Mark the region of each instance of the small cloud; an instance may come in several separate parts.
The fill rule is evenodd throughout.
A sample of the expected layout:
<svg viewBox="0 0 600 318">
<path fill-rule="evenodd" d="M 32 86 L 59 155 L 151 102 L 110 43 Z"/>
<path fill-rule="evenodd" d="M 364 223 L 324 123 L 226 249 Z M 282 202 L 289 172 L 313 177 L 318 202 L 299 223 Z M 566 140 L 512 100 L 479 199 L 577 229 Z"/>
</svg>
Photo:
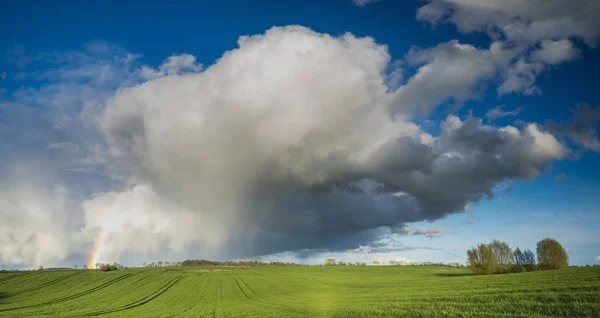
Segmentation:
<svg viewBox="0 0 600 318">
<path fill-rule="evenodd" d="M 405 224 L 404 225 L 392 228 L 392 232 L 395 234 L 402 235 L 400 236 L 405 236 L 412 235 L 412 230 L 410 226 Z"/>
<path fill-rule="evenodd" d="M 522 112 L 524 108 L 525 107 L 521 106 L 512 111 L 503 111 L 504 105 L 500 105 L 502 106 L 497 106 L 491 109 L 486 112 L 485 117 L 489 120 L 495 120 L 500 118 L 509 117 L 513 117 L 517 115 L 521 112 Z"/>
<path fill-rule="evenodd" d="M 178 55 L 173 55 L 166 59 L 164 61 L 157 70 L 147 66 L 143 66 L 139 71 L 140 76 L 144 78 L 149 80 L 153 80 L 164 76 L 171 75 L 178 75 L 183 74 L 189 72 L 199 72 L 203 69 L 203 65 L 197 62 L 197 58 L 195 56 L 188 54 L 182 54 Z"/>
<path fill-rule="evenodd" d="M 440 237 L 447 230 L 446 228 L 438 227 L 427 228 L 423 227 L 413 231 L 411 227 L 407 224 L 403 224 L 403 225 L 392 228 L 392 233 L 398 235 L 402 236 L 406 236 L 423 235 L 431 238 L 436 237 Z"/>
<path fill-rule="evenodd" d="M 427 119 L 423 122 L 423 126 L 426 127 L 433 127 L 437 125 L 438 124 L 437 122 L 432 120 Z"/>
<path fill-rule="evenodd" d="M 7 73 L 6 72 L 2 72 L 0 75 L 0 77 L 3 79 L 1 80 L 5 80 L 7 76 Z"/>
<path fill-rule="evenodd" d="M 139 54 L 135 54 L 127 53 L 124 60 L 126 64 L 127 63 L 130 63 L 140 58 L 142 56 Z"/>
<path fill-rule="evenodd" d="M 355 6 L 362 7 L 368 4 L 377 2 L 380 0 L 353 0 L 353 3 Z"/>
<path fill-rule="evenodd" d="M 564 179 L 566 179 L 569 177 L 566 174 L 562 173 L 555 175 L 555 177 L 556 181 L 560 181 Z"/>
<path fill-rule="evenodd" d="M 66 171 L 75 172 L 87 172 L 87 169 L 81 168 L 68 168 L 70 169 L 65 169 Z"/>
<path fill-rule="evenodd" d="M 412 235 L 423 235 L 428 237 L 430 238 L 443 236 L 441 235 L 446 232 L 447 228 L 436 227 L 432 227 L 434 228 L 420 228 L 415 231 Z"/>
<path fill-rule="evenodd" d="M 596 259 L 596 261 L 600 261 L 600 256 L 597 256 Z"/>
<path fill-rule="evenodd" d="M 469 219 L 463 222 L 460 223 L 463 225 L 471 225 L 475 224 L 476 218 L 472 217 L 469 218 Z"/>
<path fill-rule="evenodd" d="M 73 143 L 67 142 L 62 142 L 60 143 L 51 143 L 45 148 L 49 150 L 66 151 L 76 152 L 80 149 L 79 145 Z"/>
</svg>

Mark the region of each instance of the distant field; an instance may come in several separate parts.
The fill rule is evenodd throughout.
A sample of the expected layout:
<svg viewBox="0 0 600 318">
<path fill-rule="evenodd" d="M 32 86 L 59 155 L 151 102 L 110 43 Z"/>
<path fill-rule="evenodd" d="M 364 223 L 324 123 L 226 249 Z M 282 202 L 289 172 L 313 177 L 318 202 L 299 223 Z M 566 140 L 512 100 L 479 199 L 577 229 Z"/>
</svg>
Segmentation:
<svg viewBox="0 0 600 318">
<path fill-rule="evenodd" d="M 567 270 L 484 276 L 471 276 L 468 271 L 441 267 L 347 267 L 178 268 L 174 269 L 123 269 L 113 272 L 79 271 L 0 272 L 0 316 L 20 317 L 33 316 L 76 317 L 96 315 L 146 317 L 202 317 L 350 317 L 354 316 L 375 317 L 436 317 L 441 316 L 464 317 L 540 317 L 545 316 L 600 317 L 600 268 L 572 268 Z"/>
</svg>

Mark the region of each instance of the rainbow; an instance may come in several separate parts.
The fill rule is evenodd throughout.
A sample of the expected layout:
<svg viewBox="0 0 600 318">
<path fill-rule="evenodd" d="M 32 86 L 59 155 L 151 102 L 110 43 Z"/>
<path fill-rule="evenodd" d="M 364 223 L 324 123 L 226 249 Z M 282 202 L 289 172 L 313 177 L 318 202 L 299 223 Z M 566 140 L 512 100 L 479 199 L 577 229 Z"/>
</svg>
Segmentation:
<svg viewBox="0 0 600 318">
<path fill-rule="evenodd" d="M 101 231 L 99 235 L 96 240 L 94 248 L 90 257 L 87 264 L 87 268 L 89 269 L 93 269 L 99 258 L 104 241 L 104 231 Z"/>
</svg>

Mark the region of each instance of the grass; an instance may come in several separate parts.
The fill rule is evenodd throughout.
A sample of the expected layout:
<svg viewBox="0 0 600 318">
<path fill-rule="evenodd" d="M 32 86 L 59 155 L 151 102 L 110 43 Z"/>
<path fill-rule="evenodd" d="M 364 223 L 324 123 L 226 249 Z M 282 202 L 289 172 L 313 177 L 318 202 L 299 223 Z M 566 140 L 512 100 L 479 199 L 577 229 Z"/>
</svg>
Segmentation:
<svg viewBox="0 0 600 318">
<path fill-rule="evenodd" d="M 485 276 L 471 276 L 467 270 L 440 267 L 303 267 L 201 268 L 121 269 L 113 272 L 77 271 L 0 272 L 0 317 L 81 317 L 85 316 L 134 317 L 401 317 L 600 317 L 600 268 L 571 268 L 566 270 Z"/>
</svg>

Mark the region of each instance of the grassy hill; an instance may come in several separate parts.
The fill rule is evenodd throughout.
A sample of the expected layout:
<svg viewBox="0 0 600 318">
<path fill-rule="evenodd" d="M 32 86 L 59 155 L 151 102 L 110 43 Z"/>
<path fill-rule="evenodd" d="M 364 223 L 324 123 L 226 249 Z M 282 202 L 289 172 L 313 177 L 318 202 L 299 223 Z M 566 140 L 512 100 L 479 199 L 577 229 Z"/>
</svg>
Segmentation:
<svg viewBox="0 0 600 318">
<path fill-rule="evenodd" d="M 375 317 L 493 317 L 541 317 L 545 316 L 600 317 L 600 268 L 571 268 L 567 270 L 484 276 L 472 276 L 465 270 L 442 267 L 321 267 L 188 267 L 149 269 L 122 269 L 112 272 L 75 270 L 71 271 L 0 272 L 0 317 L 25 317 L 29 316 L 52 317 L 76 317 L 97 315 L 127 317 L 203 317 L 350 317 L 354 316 Z"/>
</svg>

